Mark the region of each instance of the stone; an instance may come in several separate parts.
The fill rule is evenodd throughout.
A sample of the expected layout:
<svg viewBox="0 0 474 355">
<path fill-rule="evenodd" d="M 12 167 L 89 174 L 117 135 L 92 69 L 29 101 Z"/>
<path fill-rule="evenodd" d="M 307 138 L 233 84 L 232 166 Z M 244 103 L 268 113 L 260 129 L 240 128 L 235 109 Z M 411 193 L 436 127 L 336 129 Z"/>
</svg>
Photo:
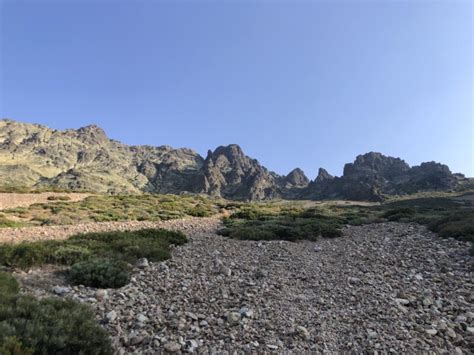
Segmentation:
<svg viewBox="0 0 474 355">
<path fill-rule="evenodd" d="M 103 289 L 98 289 L 95 294 L 95 298 L 100 301 L 104 301 L 105 300 L 109 297 L 108 294 L 107 290 Z"/>
<path fill-rule="evenodd" d="M 451 328 L 447 328 L 446 333 L 450 338 L 455 339 L 457 336 L 455 331 Z"/>
<path fill-rule="evenodd" d="M 147 317 L 143 314 L 139 314 L 136 319 L 138 319 L 136 320 L 140 323 L 145 323 L 149 321 L 148 317 Z"/>
<path fill-rule="evenodd" d="M 164 273 L 168 273 L 169 272 L 169 268 L 167 264 L 163 262 L 160 262 L 158 266 L 159 271 Z"/>
<path fill-rule="evenodd" d="M 311 337 L 309 332 L 305 327 L 301 326 L 297 326 L 296 328 L 296 332 L 298 336 L 302 338 L 302 339 L 306 341 L 310 340 Z"/>
<path fill-rule="evenodd" d="M 431 298 L 427 297 L 425 298 L 424 298 L 422 302 L 423 306 L 428 307 L 432 305 L 433 304 L 433 300 Z"/>
<path fill-rule="evenodd" d="M 192 340 L 188 340 L 185 342 L 184 349 L 185 351 L 191 353 L 195 352 L 198 348 L 199 346 L 198 342 L 196 340 L 190 339 Z"/>
<path fill-rule="evenodd" d="M 437 334 L 437 330 L 435 329 L 426 329 L 425 331 L 428 335 L 433 336 Z"/>
<path fill-rule="evenodd" d="M 371 329 L 367 329 L 367 337 L 370 339 L 375 339 L 377 336 L 377 332 L 375 332 L 375 331 Z"/>
<path fill-rule="evenodd" d="M 136 334 L 131 334 L 129 338 L 129 344 L 135 346 L 143 342 L 144 338 L 143 336 Z"/>
<path fill-rule="evenodd" d="M 242 307 L 239 311 L 240 315 L 243 317 L 248 318 L 252 318 L 254 314 L 253 310 L 250 309 L 246 307 Z"/>
<path fill-rule="evenodd" d="M 240 322 L 241 317 L 240 313 L 236 312 L 229 312 L 227 316 L 227 322 L 232 326 L 238 325 Z"/>
<path fill-rule="evenodd" d="M 177 353 L 181 351 L 181 346 L 179 343 L 172 341 L 165 343 L 163 347 L 166 352 L 171 353 Z"/>
<path fill-rule="evenodd" d="M 351 284 L 357 284 L 361 283 L 361 279 L 356 277 L 348 277 L 348 282 Z"/>
<path fill-rule="evenodd" d="M 406 306 L 410 304 L 410 301 L 408 299 L 398 298 L 394 300 L 398 303 L 398 304 Z"/>
<path fill-rule="evenodd" d="M 149 267 L 149 263 L 147 259 L 145 258 L 140 258 L 142 259 L 138 259 L 135 265 L 138 269 L 139 268 L 143 269 Z"/>
<path fill-rule="evenodd" d="M 69 288 L 65 287 L 58 286 L 54 286 L 53 288 L 53 292 L 57 295 L 62 296 L 68 293 L 69 293 Z"/>
<path fill-rule="evenodd" d="M 117 318 L 117 313 L 113 310 L 111 311 L 110 312 L 106 314 L 106 318 L 108 321 L 109 322 L 114 322 Z"/>
<path fill-rule="evenodd" d="M 232 273 L 231 269 L 227 267 L 223 267 L 220 269 L 220 273 L 224 275 L 225 276 L 230 277 Z"/>
</svg>

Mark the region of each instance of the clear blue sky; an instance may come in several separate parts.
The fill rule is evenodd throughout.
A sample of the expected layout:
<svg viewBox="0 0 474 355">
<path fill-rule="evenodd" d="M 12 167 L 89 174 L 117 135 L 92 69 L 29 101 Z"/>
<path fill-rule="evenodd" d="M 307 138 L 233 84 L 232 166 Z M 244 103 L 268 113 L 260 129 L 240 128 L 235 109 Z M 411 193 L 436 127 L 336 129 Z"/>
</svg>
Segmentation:
<svg viewBox="0 0 474 355">
<path fill-rule="evenodd" d="M 43 1 L 1 0 L 1 71 L 0 116 L 60 128 L 73 128 L 92 123 L 102 126 L 111 137 L 129 144 L 167 145 L 192 148 L 203 154 L 219 145 L 237 143 L 250 155 L 272 170 L 284 174 L 299 166 L 313 179 L 321 165 L 339 176 L 344 163 L 352 161 L 357 154 L 373 151 L 404 158 L 411 165 L 433 160 L 444 162 L 454 170 L 474 176 L 474 108 L 473 1 L 465 1 L 258 1 L 157 1 L 151 0 Z"/>
</svg>

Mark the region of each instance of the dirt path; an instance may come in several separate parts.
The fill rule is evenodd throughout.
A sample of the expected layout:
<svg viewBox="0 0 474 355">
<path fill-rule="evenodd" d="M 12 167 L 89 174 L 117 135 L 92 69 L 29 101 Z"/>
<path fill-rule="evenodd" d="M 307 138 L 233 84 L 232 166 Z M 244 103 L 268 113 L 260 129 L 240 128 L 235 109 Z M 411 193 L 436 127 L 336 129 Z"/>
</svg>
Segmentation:
<svg viewBox="0 0 474 355">
<path fill-rule="evenodd" d="M 472 259 L 468 254 L 466 243 L 440 239 L 421 226 L 389 223 L 346 228 L 344 237 L 315 243 L 265 242 L 231 240 L 215 234 L 220 220 L 197 218 L 164 222 L 162 226 L 182 230 L 190 237 L 190 243 L 174 249 L 172 259 L 164 263 L 153 263 L 146 269 L 137 269 L 130 284 L 118 290 L 108 290 L 105 298 L 103 291 L 81 287 L 67 287 L 63 296 L 90 303 L 102 323 L 110 333 L 119 353 L 150 353 L 191 350 L 201 353 L 212 353 L 230 350 L 261 352 L 339 352 L 352 350 L 357 352 L 408 353 L 436 352 L 467 353 L 472 349 L 474 325 Z M 45 290 L 32 287 L 42 272 L 18 275 L 27 289 L 36 293 L 50 293 L 52 284 Z"/>
<path fill-rule="evenodd" d="M 60 193 L 48 192 L 46 193 L 0 193 L 0 210 L 2 210 L 19 207 L 26 207 L 38 203 L 44 203 L 56 202 L 58 201 L 53 201 L 47 199 L 53 196 L 54 197 L 68 197 L 70 202 L 78 201 L 82 200 L 91 195 L 86 193 Z"/>
</svg>

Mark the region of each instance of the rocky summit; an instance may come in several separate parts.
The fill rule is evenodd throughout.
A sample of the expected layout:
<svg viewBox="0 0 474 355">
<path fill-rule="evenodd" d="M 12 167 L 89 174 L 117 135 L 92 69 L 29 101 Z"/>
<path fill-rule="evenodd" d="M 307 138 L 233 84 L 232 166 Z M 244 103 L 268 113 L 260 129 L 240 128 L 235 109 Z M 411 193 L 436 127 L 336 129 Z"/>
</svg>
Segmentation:
<svg viewBox="0 0 474 355">
<path fill-rule="evenodd" d="M 402 194 L 433 190 L 446 191 L 454 189 L 458 183 L 458 178 L 446 165 L 430 162 L 412 167 L 402 160 L 373 152 L 358 156 L 354 162 L 345 165 L 343 176 L 334 178 L 325 169 L 320 169 L 317 178 L 311 182 L 300 168 L 296 168 L 286 176 L 279 175 L 267 169 L 256 160 L 246 156 L 238 145 L 221 146 L 208 153 L 206 159 L 189 148 L 172 148 L 168 146 L 129 146 L 108 138 L 102 128 L 92 125 L 76 129 L 56 130 L 40 125 L 19 122 L 3 118 L 0 122 L 0 180 L 4 186 L 17 186 L 38 188 L 51 187 L 76 191 L 90 191 L 104 193 L 174 193 L 189 192 L 240 200 L 265 200 L 278 198 L 291 199 L 342 199 L 380 201 L 387 195 Z"/>
</svg>

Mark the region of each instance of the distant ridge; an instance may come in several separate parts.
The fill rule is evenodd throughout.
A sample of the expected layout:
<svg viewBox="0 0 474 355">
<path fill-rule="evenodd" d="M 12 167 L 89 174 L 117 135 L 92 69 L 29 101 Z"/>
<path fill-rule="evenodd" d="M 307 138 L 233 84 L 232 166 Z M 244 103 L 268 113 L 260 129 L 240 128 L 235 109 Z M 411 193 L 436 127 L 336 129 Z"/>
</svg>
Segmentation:
<svg viewBox="0 0 474 355">
<path fill-rule="evenodd" d="M 91 125 L 77 129 L 55 130 L 42 125 L 25 123 L 3 118 L 0 122 L 0 185 L 12 185 L 30 187 L 52 187 L 79 191 L 84 190 L 115 194 L 144 192 L 177 194 L 182 192 L 203 193 L 224 198 L 242 200 L 297 199 L 343 199 L 379 201 L 388 195 L 411 193 L 421 191 L 448 191 L 454 189 L 463 176 L 459 174 L 452 174 L 447 165 L 431 162 L 412 167 L 402 160 L 373 152 L 358 156 L 354 162 L 345 165 L 343 176 L 335 178 L 321 168 L 315 181 L 310 181 L 301 169 L 297 168 L 284 177 L 268 170 L 256 160 L 246 156 L 238 145 L 221 146 L 212 151 L 204 158 L 193 150 L 185 148 L 174 149 L 168 146 L 130 146 L 108 138 L 100 127 Z"/>
</svg>

